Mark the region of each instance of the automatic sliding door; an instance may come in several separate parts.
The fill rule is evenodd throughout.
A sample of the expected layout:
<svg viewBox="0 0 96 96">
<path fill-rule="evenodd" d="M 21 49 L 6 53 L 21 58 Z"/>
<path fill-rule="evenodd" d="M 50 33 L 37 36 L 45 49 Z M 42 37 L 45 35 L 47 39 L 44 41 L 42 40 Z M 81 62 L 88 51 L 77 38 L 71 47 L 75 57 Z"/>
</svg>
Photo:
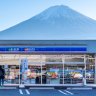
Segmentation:
<svg viewBox="0 0 96 96">
<path fill-rule="evenodd" d="M 84 73 L 85 71 L 84 70 L 85 66 L 84 61 L 84 57 L 82 58 L 79 57 L 81 56 L 77 56 L 73 55 L 66 58 L 65 56 L 64 72 L 64 84 L 83 84 Z"/>
<path fill-rule="evenodd" d="M 54 85 L 59 84 L 63 84 L 63 69 L 62 56 L 60 55 L 45 55 L 45 63 L 42 63 L 42 84 L 56 84 Z"/>
<path fill-rule="evenodd" d="M 65 64 L 64 67 L 64 84 L 82 84 L 83 83 L 84 71 L 84 64 L 72 64 L 68 65 L 70 64 Z"/>
</svg>

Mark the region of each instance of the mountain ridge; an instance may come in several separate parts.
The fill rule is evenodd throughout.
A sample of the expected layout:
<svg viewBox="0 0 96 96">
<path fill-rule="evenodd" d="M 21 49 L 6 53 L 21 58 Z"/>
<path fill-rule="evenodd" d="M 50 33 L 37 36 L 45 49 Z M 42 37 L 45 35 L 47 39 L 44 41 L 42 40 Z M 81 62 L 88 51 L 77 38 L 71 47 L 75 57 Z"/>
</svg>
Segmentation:
<svg viewBox="0 0 96 96">
<path fill-rule="evenodd" d="M 1 32 L 0 33 L 0 39 L 63 39 L 79 38 L 83 39 L 84 37 L 89 38 L 89 39 L 94 37 L 94 35 L 90 34 L 90 32 L 94 34 L 96 33 L 96 27 L 95 29 L 96 23 L 96 21 L 88 17 L 83 15 L 72 9 L 66 6 L 61 5 L 57 6 L 53 6 L 49 8 L 37 15 L 31 18 L 16 25 L 5 30 Z M 57 37 L 53 38 L 55 37 L 53 36 L 59 36 Z M 88 35 L 88 37 L 87 37 L 86 32 Z M 9 37 L 10 36 L 12 37 Z M 49 35 L 49 38 L 48 37 Z"/>
</svg>

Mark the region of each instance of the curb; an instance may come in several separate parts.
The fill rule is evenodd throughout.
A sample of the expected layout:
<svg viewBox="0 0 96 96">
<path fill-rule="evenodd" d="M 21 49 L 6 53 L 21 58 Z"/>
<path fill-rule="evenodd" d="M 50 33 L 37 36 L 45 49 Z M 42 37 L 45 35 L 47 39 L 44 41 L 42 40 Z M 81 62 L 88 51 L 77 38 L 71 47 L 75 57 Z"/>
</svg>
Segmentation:
<svg viewBox="0 0 96 96">
<path fill-rule="evenodd" d="M 31 87 L 28 89 L 54 89 L 54 87 Z"/>
<path fill-rule="evenodd" d="M 17 89 L 17 87 L 0 87 L 0 89 Z"/>
<path fill-rule="evenodd" d="M 84 87 L 86 88 L 82 87 L 75 87 L 73 88 L 67 88 L 67 90 L 92 90 L 94 88 L 90 87 Z"/>
</svg>

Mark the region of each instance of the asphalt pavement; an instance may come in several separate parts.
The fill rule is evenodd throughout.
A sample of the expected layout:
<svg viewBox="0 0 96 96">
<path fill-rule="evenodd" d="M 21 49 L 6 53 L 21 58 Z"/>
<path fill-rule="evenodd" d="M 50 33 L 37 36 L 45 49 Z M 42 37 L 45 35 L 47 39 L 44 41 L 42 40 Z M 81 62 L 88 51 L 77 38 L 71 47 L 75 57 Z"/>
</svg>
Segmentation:
<svg viewBox="0 0 96 96">
<path fill-rule="evenodd" d="M 71 90 L 65 89 L 67 90 L 61 89 L 0 89 L 0 96 L 96 96 L 96 89 L 83 90 L 79 89 L 81 90 L 75 90 L 77 89 L 73 90 Z"/>
</svg>

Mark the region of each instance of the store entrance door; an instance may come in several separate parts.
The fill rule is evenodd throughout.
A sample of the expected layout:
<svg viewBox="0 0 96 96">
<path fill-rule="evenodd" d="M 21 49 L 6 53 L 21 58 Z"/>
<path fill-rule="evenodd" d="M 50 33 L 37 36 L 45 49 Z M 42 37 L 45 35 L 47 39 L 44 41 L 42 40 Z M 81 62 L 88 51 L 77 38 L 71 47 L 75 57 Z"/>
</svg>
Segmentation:
<svg viewBox="0 0 96 96">
<path fill-rule="evenodd" d="M 64 66 L 64 84 L 67 85 L 73 85 L 71 86 L 76 85 L 80 86 L 78 85 L 84 85 L 85 71 L 86 71 L 85 66 L 86 68 L 84 60 L 84 55 L 70 55 L 65 57 Z"/>
<path fill-rule="evenodd" d="M 85 68 L 84 64 L 65 64 L 64 67 L 64 84 L 72 84 L 83 85 L 84 81 L 83 83 L 83 79 L 85 75 L 84 72 L 85 74 L 84 68 Z"/>
</svg>

